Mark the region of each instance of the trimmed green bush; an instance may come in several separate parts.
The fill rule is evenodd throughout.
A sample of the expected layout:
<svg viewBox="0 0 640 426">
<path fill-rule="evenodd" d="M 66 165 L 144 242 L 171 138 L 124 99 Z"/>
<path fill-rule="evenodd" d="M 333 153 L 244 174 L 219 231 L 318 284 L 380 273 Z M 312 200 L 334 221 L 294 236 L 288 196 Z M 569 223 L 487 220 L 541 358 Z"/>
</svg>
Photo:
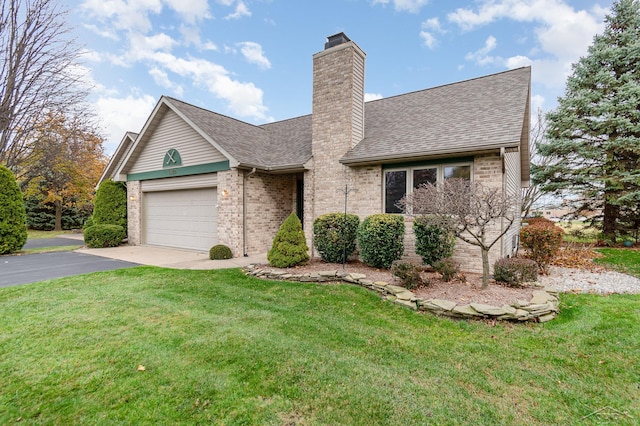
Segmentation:
<svg viewBox="0 0 640 426">
<path fill-rule="evenodd" d="M 93 222 L 97 225 L 109 224 L 122 226 L 126 233 L 127 227 L 127 191 L 124 182 L 115 182 L 110 179 L 102 182 L 97 190 L 94 202 Z"/>
<path fill-rule="evenodd" d="M 358 215 L 339 213 L 331 213 L 320 216 L 316 219 L 313 226 L 314 234 L 313 242 L 322 259 L 331 263 L 341 263 L 347 259 L 356 249 L 357 232 L 360 221 Z"/>
<path fill-rule="evenodd" d="M 93 224 L 95 224 L 93 219 L 93 215 L 92 215 L 88 217 L 83 225 L 83 229 L 89 228 L 90 227 L 95 225 Z"/>
<path fill-rule="evenodd" d="M 84 231 L 84 241 L 88 248 L 94 248 L 117 247 L 122 242 L 126 235 L 124 228 L 120 225 L 104 224 L 99 224 L 86 228 Z"/>
<path fill-rule="evenodd" d="M 375 214 L 366 218 L 360 225 L 358 229 L 358 243 L 360 250 L 360 256 L 363 262 L 374 267 L 389 269 L 394 261 L 400 259 L 404 250 L 403 239 L 405 230 L 404 217 L 392 214 Z"/>
<path fill-rule="evenodd" d="M 448 282 L 454 279 L 459 271 L 459 265 L 453 259 L 449 257 L 449 258 L 442 259 L 436 262 L 432 265 L 435 270 L 442 275 L 444 281 Z"/>
<path fill-rule="evenodd" d="M 211 247 L 209 254 L 209 258 L 212 260 L 221 260 L 230 259 L 233 257 L 231 249 L 225 245 L 219 244 Z"/>
<path fill-rule="evenodd" d="M 548 268 L 552 260 L 559 252 L 564 236 L 564 230 L 557 226 L 544 223 L 539 225 L 530 225 L 523 227 L 520 231 L 520 237 L 522 246 L 528 250 L 527 256 L 536 262 L 540 270 L 544 273 L 548 273 Z"/>
<path fill-rule="evenodd" d="M 390 272 L 401 280 L 402 286 L 410 290 L 423 285 L 427 284 L 420 274 L 423 270 L 423 267 L 412 262 L 408 261 L 397 260 L 392 263 Z"/>
<path fill-rule="evenodd" d="M 416 253 L 422 257 L 424 263 L 433 266 L 437 261 L 453 256 L 456 238 L 453 226 L 448 223 L 444 223 L 432 216 L 419 216 L 414 219 L 413 227 L 416 239 L 415 245 L 416 247 Z"/>
<path fill-rule="evenodd" d="M 274 239 L 273 244 L 267 255 L 268 260 L 271 266 L 281 268 L 285 268 L 308 263 L 309 257 L 308 248 L 300 220 L 295 213 L 291 213 L 288 218 L 284 221 Z"/>
<path fill-rule="evenodd" d="M 496 261 L 494 265 L 494 277 L 495 281 L 500 282 L 507 285 L 516 287 L 521 285 L 526 282 L 533 282 L 537 280 L 538 272 L 538 266 L 536 262 L 530 259 L 518 258 L 503 258 Z"/>
<path fill-rule="evenodd" d="M 27 239 L 27 231 L 25 207 L 23 199 L 23 195 L 17 183 L 14 175 L 9 169 L 0 164 L 0 254 L 8 254 L 22 249 Z"/>
</svg>

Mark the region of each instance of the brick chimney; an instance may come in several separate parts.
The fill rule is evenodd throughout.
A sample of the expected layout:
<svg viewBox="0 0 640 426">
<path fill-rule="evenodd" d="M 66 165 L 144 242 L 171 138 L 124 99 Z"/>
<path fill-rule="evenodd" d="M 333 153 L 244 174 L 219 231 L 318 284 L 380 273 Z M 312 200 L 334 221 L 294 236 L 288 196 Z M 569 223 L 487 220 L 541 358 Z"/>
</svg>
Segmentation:
<svg viewBox="0 0 640 426">
<path fill-rule="evenodd" d="M 313 93 L 312 116 L 313 191 L 313 218 L 327 213 L 344 211 L 344 198 L 335 191 L 340 188 L 344 188 L 346 167 L 339 163 L 340 158 L 350 149 L 362 140 L 364 133 L 364 93 L 365 53 L 342 32 L 327 38 L 325 49 L 313 56 Z"/>
</svg>

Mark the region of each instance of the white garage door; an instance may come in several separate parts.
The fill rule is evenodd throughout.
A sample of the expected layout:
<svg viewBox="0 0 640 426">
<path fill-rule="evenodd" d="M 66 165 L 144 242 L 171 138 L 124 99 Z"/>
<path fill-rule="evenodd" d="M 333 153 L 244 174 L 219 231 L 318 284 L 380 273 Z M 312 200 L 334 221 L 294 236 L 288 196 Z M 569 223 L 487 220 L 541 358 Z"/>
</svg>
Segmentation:
<svg viewBox="0 0 640 426">
<path fill-rule="evenodd" d="M 208 251 L 217 241 L 217 196 L 215 188 L 195 189 L 152 192 L 144 192 L 143 218 L 144 244 Z"/>
</svg>

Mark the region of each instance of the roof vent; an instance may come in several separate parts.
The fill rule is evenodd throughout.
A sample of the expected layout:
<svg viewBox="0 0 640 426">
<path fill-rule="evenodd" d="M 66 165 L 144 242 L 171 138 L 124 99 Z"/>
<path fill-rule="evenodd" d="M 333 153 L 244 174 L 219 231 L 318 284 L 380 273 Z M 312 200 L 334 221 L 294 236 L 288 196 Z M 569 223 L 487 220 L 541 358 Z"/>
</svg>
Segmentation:
<svg viewBox="0 0 640 426">
<path fill-rule="evenodd" d="M 326 42 L 325 45 L 325 50 L 338 45 L 351 41 L 343 32 L 336 34 L 328 37 Z"/>
</svg>

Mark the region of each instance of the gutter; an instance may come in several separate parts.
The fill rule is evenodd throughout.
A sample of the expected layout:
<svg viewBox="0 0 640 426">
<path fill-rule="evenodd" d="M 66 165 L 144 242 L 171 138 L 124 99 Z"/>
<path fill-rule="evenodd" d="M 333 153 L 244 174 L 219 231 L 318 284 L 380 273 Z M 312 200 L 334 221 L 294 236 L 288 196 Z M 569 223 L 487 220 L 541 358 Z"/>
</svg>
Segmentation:
<svg viewBox="0 0 640 426">
<path fill-rule="evenodd" d="M 247 247 L 247 208 L 246 185 L 246 179 L 253 174 L 256 173 L 256 167 L 253 167 L 251 171 L 247 174 L 248 173 L 243 173 L 243 216 L 242 221 L 243 225 L 243 256 L 248 258 Z"/>
</svg>

